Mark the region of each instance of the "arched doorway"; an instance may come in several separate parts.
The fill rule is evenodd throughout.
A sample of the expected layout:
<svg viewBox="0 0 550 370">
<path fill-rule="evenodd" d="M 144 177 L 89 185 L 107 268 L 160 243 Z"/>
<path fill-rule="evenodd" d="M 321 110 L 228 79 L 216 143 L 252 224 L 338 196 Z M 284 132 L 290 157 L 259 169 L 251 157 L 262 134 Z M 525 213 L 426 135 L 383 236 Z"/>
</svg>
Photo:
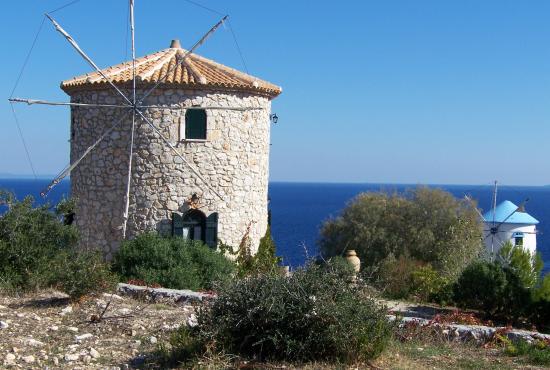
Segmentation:
<svg viewBox="0 0 550 370">
<path fill-rule="evenodd" d="M 217 244 L 218 213 L 212 213 L 210 216 L 206 217 L 204 213 L 196 209 L 192 209 L 181 215 L 173 213 L 172 217 L 172 231 L 173 235 L 193 240 L 201 240 L 211 247 L 215 248 Z"/>
<path fill-rule="evenodd" d="M 182 218 L 182 237 L 186 239 L 197 240 L 205 241 L 205 236 L 206 216 L 201 211 L 193 209 L 185 213 Z"/>
</svg>

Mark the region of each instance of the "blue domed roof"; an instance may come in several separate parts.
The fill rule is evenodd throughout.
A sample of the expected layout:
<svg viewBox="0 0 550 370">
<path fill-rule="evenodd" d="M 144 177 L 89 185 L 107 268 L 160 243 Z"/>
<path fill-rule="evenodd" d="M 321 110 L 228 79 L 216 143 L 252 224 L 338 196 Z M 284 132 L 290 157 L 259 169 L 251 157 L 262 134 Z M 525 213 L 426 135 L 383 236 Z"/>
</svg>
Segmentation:
<svg viewBox="0 0 550 370">
<path fill-rule="evenodd" d="M 499 223 L 524 224 L 535 225 L 539 223 L 539 221 L 527 213 L 525 212 L 513 212 L 519 207 L 510 201 L 506 200 L 501 203 L 496 207 L 495 211 L 494 222 Z M 490 211 L 486 212 L 483 216 L 485 222 L 492 223 L 493 221 L 493 210 L 491 209 Z"/>
</svg>

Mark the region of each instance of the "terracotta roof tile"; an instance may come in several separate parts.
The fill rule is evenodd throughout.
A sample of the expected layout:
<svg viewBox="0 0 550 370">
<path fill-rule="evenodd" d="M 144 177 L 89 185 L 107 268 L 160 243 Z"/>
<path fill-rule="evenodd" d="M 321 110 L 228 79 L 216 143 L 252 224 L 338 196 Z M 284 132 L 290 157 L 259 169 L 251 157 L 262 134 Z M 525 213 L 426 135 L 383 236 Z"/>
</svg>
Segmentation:
<svg viewBox="0 0 550 370">
<path fill-rule="evenodd" d="M 283 91 L 280 87 L 198 55 L 190 54 L 184 62 L 175 67 L 178 62 L 186 54 L 186 50 L 179 48 L 168 48 L 136 59 L 136 75 L 138 86 L 151 85 L 165 78 L 162 84 L 199 89 L 204 88 L 224 88 L 242 90 L 269 96 L 273 99 Z M 97 72 L 93 72 L 61 82 L 61 88 L 69 94 L 73 91 L 98 87 L 109 86 L 108 82 Z M 116 84 L 129 84 L 132 80 L 132 60 L 101 70 L 104 74 Z M 165 77 L 169 71 L 169 75 Z"/>
</svg>

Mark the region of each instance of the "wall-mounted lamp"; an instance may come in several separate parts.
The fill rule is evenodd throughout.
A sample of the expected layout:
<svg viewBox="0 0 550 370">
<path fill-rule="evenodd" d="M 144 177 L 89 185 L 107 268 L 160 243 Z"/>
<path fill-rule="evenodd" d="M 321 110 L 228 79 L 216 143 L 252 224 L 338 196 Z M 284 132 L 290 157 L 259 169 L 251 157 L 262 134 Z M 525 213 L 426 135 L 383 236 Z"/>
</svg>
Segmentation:
<svg viewBox="0 0 550 370">
<path fill-rule="evenodd" d="M 274 114 L 270 114 L 270 116 L 269 116 L 272 123 L 276 124 L 278 121 L 278 117 L 276 113 L 272 113 Z"/>
</svg>

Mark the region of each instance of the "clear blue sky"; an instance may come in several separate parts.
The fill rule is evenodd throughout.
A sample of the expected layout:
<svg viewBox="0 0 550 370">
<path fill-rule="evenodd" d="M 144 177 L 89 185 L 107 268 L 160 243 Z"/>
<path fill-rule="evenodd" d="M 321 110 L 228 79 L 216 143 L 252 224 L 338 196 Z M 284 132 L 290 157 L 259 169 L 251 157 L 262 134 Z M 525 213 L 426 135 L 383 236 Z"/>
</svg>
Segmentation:
<svg viewBox="0 0 550 370">
<path fill-rule="evenodd" d="M 496 178 L 503 184 L 550 185 L 550 1 L 409 0 L 321 1 L 195 0 L 205 5 L 229 13 L 250 73 L 283 86 L 283 94 L 272 103 L 280 122 L 272 128 L 271 180 L 298 181 L 485 184 Z M 127 0 L 82 0 L 76 4 L 54 13 L 55 18 L 72 34 L 102 68 L 125 59 Z M 218 16 L 180 0 L 136 0 L 137 54 L 142 55 L 168 47 L 171 38 L 180 38 L 184 47 L 188 47 L 218 20 Z M 48 22 L 44 27 L 15 96 L 64 100 L 68 97 L 58 88 L 61 80 L 89 71 L 88 67 Z M 7 99 L 44 12 L 65 4 L 68 0 L 5 1 L 0 24 L 0 41 L 3 50 L 0 77 L 2 98 Z M 35 166 L 39 174 L 55 174 L 68 161 L 69 111 L 64 107 L 16 106 Z M 30 174 L 8 103 L 0 103 L 0 173 Z M 243 68 L 229 29 L 221 29 L 197 53 L 239 69 Z"/>
</svg>

